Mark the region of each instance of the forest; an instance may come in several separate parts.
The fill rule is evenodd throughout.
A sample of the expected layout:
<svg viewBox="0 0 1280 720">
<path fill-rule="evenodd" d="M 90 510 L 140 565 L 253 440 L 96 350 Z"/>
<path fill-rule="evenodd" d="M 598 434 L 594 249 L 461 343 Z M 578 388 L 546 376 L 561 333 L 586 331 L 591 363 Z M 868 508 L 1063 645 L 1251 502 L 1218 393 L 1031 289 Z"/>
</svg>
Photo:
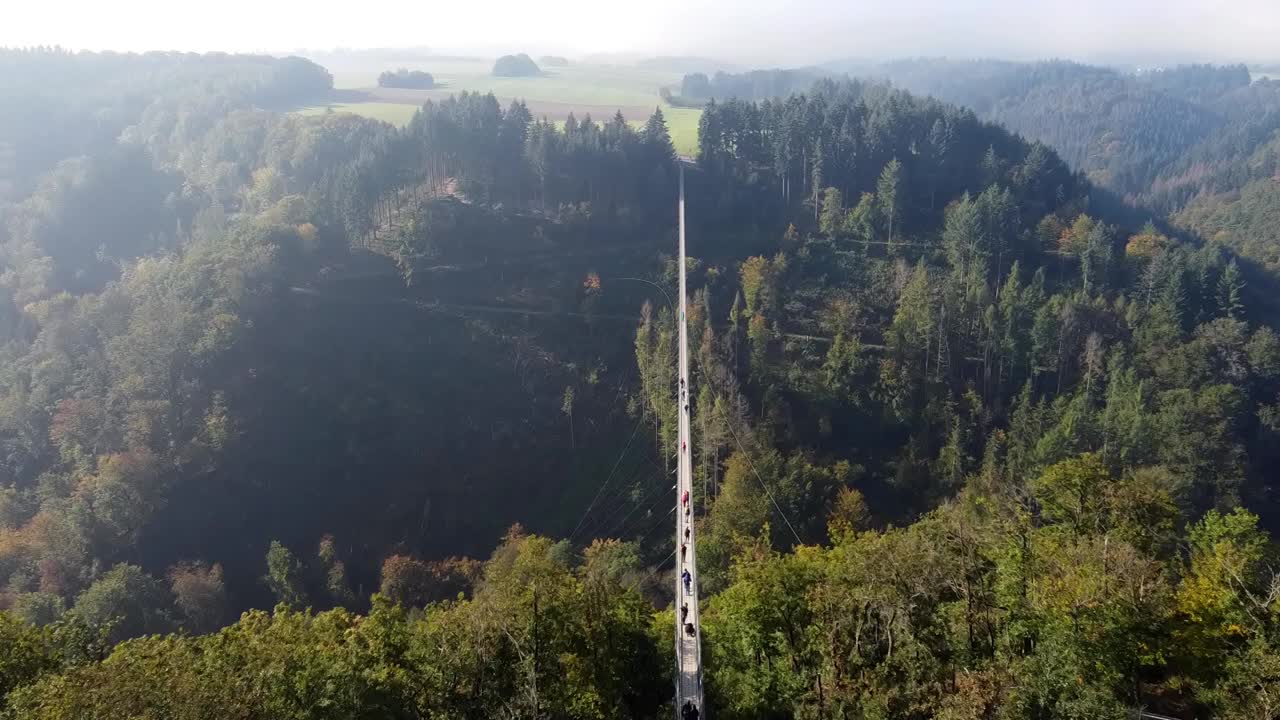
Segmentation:
<svg viewBox="0 0 1280 720">
<path fill-rule="evenodd" d="M 656 718 L 671 713 L 675 419 L 675 155 L 660 107 L 647 118 L 536 118 L 524 104 L 468 92 L 425 104 L 404 129 L 352 115 L 287 112 L 333 87 L 328 71 L 304 59 L 238 55 L 74 53 L 42 48 L 0 54 L 0 718 Z M 1274 719 L 1280 711 L 1280 521 L 1271 486 L 1280 453 L 1280 310 L 1277 306 L 1276 84 L 1201 65 L 1137 77 L 1062 63 L 1009 67 L 967 64 L 931 88 L 882 79 L 696 78 L 681 93 L 704 98 L 696 160 L 685 169 L 689 246 L 692 436 L 707 708 L 723 718 L 1128 718 L 1141 709 L 1176 718 Z M 1092 103 L 1117 109 L 1090 125 L 1053 123 Z M 698 86 L 763 88 L 740 98 Z"/>
<path fill-rule="evenodd" d="M 395 71 L 384 71 L 378 77 L 377 81 L 379 87 L 414 89 L 431 89 L 435 85 L 434 77 L 429 73 L 422 71 L 412 71 L 405 68 L 399 68 Z"/>
<path fill-rule="evenodd" d="M 1128 202 L 1170 215 L 1198 196 L 1232 192 L 1251 180 L 1269 179 L 1276 174 L 1275 137 L 1280 125 L 1276 112 L 1280 83 L 1266 79 L 1253 82 L 1246 66 L 1187 65 L 1135 73 L 1065 61 L 1023 62 L 934 58 L 873 63 L 851 60 L 810 68 L 685 76 L 681 95 L 693 99 L 775 99 L 806 90 L 813 81 L 824 76 L 850 76 L 881 82 L 969 108 L 983 118 L 1051 147 L 1075 169 L 1083 171 L 1092 182 L 1123 195 Z"/>
</svg>

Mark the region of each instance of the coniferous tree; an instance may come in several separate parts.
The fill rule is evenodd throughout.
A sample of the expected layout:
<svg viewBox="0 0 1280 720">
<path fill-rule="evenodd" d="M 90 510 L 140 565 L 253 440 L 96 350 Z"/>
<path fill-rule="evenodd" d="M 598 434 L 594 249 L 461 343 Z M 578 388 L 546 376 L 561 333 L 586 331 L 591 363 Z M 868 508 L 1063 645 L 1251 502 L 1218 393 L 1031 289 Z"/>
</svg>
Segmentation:
<svg viewBox="0 0 1280 720">
<path fill-rule="evenodd" d="M 1235 320 L 1241 319 L 1243 312 L 1243 302 L 1242 295 L 1245 284 L 1237 263 L 1233 258 L 1223 271 L 1219 279 L 1217 287 L 1217 304 L 1219 312 L 1222 316 Z"/>
<path fill-rule="evenodd" d="M 825 163 L 822 143 L 819 137 L 814 146 L 811 161 L 811 170 L 809 180 L 811 191 L 810 201 L 814 209 L 814 224 L 821 224 L 820 215 L 825 209 L 825 204 L 827 197 L 824 192 L 825 184 L 823 169 Z"/>
<path fill-rule="evenodd" d="M 880 216 L 886 227 L 887 241 L 892 249 L 894 242 L 894 234 L 895 226 L 900 220 L 903 210 L 903 172 L 901 163 L 895 158 L 884 166 L 876 185 L 876 195 Z"/>
<path fill-rule="evenodd" d="M 643 138 L 646 144 L 654 150 L 657 163 L 668 163 L 675 160 L 675 152 L 666 122 L 660 107 L 658 106 L 646 122 L 643 131 Z"/>
<path fill-rule="evenodd" d="M 837 188 L 827 188 L 823 194 L 821 215 L 819 219 L 819 229 L 824 234 L 833 237 L 843 230 L 844 226 L 845 216 L 841 194 Z"/>
</svg>

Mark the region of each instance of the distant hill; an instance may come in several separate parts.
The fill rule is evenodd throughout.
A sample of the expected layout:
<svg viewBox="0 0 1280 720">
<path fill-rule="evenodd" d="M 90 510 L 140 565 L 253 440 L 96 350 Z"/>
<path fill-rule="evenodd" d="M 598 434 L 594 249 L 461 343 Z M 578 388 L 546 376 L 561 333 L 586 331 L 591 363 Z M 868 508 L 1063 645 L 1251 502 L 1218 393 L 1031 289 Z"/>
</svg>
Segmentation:
<svg viewBox="0 0 1280 720">
<path fill-rule="evenodd" d="M 545 55 L 539 58 L 538 63 L 543 66 L 554 67 L 564 67 L 569 65 L 570 61 L 566 58 L 562 56 Z"/>
<path fill-rule="evenodd" d="M 527 54 L 521 53 L 516 55 L 506 55 L 499 58 L 494 65 L 492 75 L 500 77 L 524 77 L 537 76 L 541 74 L 541 69 Z"/>
</svg>

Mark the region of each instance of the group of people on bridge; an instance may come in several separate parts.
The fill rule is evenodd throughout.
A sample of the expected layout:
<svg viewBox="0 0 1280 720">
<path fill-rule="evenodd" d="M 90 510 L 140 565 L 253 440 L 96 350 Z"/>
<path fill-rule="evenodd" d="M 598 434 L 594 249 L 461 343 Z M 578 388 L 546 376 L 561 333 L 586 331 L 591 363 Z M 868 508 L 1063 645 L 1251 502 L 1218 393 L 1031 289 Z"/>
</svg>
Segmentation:
<svg viewBox="0 0 1280 720">
<path fill-rule="evenodd" d="M 685 488 L 681 494 L 680 500 L 685 518 L 683 531 L 679 549 L 681 570 L 680 577 L 686 596 L 692 596 L 692 575 L 690 571 L 688 550 L 691 534 L 690 524 L 692 520 L 689 489 Z M 689 620 L 690 609 L 687 599 L 682 599 L 680 610 L 681 622 L 685 635 L 696 642 L 697 637 L 696 614 L 693 623 Z M 682 720 L 698 720 L 700 712 L 694 700 L 686 699 L 680 710 Z M 679 380 L 680 388 L 680 402 L 686 414 L 689 409 L 686 382 L 682 376 Z M 688 455 L 687 441 L 682 439 L 680 449 L 681 455 Z"/>
</svg>

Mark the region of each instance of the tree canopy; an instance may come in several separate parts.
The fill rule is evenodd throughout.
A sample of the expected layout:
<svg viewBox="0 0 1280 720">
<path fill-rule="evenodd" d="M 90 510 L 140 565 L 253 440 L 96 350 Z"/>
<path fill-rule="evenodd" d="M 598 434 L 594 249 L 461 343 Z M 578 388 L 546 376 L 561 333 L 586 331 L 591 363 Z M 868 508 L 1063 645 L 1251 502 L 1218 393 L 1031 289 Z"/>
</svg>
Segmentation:
<svg viewBox="0 0 1280 720">
<path fill-rule="evenodd" d="M 411 89 L 432 89 L 435 85 L 434 78 L 431 73 L 403 68 L 392 71 L 383 71 L 378 78 L 379 87 Z"/>
<path fill-rule="evenodd" d="M 493 67 L 492 74 L 498 77 L 525 77 L 540 76 L 542 72 L 538 65 L 525 53 L 511 55 L 504 55 L 496 60 Z"/>
</svg>

